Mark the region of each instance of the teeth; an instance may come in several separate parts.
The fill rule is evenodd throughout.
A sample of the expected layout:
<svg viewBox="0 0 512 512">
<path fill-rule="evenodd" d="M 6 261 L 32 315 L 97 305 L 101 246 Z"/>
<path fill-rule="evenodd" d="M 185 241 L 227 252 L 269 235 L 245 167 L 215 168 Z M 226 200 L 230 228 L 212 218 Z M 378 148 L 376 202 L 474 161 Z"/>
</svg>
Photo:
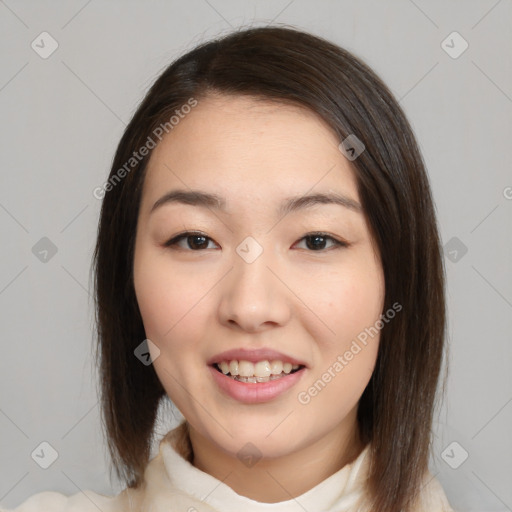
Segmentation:
<svg viewBox="0 0 512 512">
<path fill-rule="evenodd" d="M 253 363 L 248 361 L 240 360 L 239 363 L 239 375 L 243 377 L 249 377 L 255 375 L 255 367 Z"/>
<path fill-rule="evenodd" d="M 239 375 L 238 362 L 239 361 L 233 360 L 229 362 L 229 372 L 232 376 L 236 376 Z"/>
<path fill-rule="evenodd" d="M 245 382 L 266 382 L 280 377 L 282 373 L 288 374 L 293 370 L 299 369 L 299 365 L 289 363 L 276 360 L 271 361 L 265 360 L 254 363 L 244 360 L 236 361 L 238 360 L 224 361 L 217 364 L 223 374 L 229 374 L 233 377 L 237 377 L 237 380 L 243 380 Z"/>
<path fill-rule="evenodd" d="M 261 361 L 256 363 L 254 366 L 254 375 L 257 377 L 266 377 L 270 376 L 271 372 L 271 367 L 269 361 L 264 360 L 266 361 Z"/>
<path fill-rule="evenodd" d="M 271 364 L 271 374 L 274 375 L 279 375 L 283 370 L 283 363 L 280 361 L 272 361 Z"/>
<path fill-rule="evenodd" d="M 280 375 L 271 375 L 267 377 L 257 377 L 253 376 L 249 377 L 246 377 L 236 376 L 232 379 L 242 382 L 258 383 L 271 381 L 272 380 L 276 380 L 286 375 L 283 373 Z"/>
</svg>

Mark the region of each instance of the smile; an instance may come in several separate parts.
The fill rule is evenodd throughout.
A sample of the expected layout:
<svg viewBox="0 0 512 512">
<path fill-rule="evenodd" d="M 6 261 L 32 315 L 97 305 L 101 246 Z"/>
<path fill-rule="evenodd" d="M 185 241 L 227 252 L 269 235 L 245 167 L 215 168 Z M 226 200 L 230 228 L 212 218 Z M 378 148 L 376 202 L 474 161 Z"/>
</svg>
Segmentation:
<svg viewBox="0 0 512 512">
<path fill-rule="evenodd" d="M 259 361 L 255 364 L 243 361 L 224 361 L 212 364 L 208 367 L 216 388 L 223 394 L 239 402 L 250 404 L 263 403 L 275 399 L 297 384 L 304 376 L 307 369 L 304 365 L 295 365 L 294 369 L 290 363 L 281 363 L 283 367 L 278 374 L 279 364 L 275 364 L 272 374 L 272 363 L 268 361 Z M 261 366 L 265 366 L 267 372 L 270 365 L 270 374 L 261 377 L 254 374 L 260 370 Z M 233 374 L 238 371 L 238 375 L 231 375 L 231 365 L 233 365 Z M 228 364 L 227 368 L 223 363 Z M 238 364 L 238 369 L 235 364 Z M 221 369 L 221 364 L 224 370 Z"/>
<path fill-rule="evenodd" d="M 304 365 L 292 364 L 288 362 L 283 362 L 279 360 L 270 361 L 266 360 L 259 361 L 254 363 L 246 360 L 231 360 L 229 361 L 222 361 L 213 365 L 218 371 L 231 378 L 237 381 L 247 383 L 262 383 L 280 379 L 290 374 L 300 370 Z"/>
</svg>

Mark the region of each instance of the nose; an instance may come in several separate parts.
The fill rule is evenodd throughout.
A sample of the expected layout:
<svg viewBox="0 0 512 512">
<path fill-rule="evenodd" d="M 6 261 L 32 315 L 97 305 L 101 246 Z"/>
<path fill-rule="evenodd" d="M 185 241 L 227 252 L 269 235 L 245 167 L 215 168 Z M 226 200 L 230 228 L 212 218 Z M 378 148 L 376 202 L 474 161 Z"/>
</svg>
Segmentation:
<svg viewBox="0 0 512 512">
<path fill-rule="evenodd" d="M 291 298 L 292 294 L 287 286 L 285 276 L 280 275 L 276 262 L 267 257 L 264 252 L 250 263 L 235 253 L 233 260 L 233 268 L 222 281 L 220 290 L 221 296 L 218 312 L 221 324 L 231 328 L 235 327 L 246 332 L 257 332 L 284 325 L 288 322 L 291 315 Z"/>
</svg>

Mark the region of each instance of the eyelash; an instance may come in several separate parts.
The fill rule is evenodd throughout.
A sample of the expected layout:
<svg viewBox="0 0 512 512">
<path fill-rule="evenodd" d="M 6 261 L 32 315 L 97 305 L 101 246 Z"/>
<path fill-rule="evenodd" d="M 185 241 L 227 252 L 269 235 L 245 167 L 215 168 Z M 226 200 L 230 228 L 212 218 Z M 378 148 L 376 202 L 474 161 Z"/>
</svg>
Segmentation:
<svg viewBox="0 0 512 512">
<path fill-rule="evenodd" d="M 329 250 L 349 247 L 349 243 L 337 239 L 323 232 L 312 232 L 303 236 L 299 241 L 301 241 L 309 237 L 320 237 L 327 240 L 331 240 L 334 244 L 330 249 L 322 249 L 317 251 L 313 250 L 309 250 L 308 252 L 328 252 Z M 208 240 L 212 240 L 211 238 L 200 232 L 194 232 L 188 231 L 178 235 L 165 242 L 164 247 L 174 250 L 179 250 L 175 248 L 180 240 L 193 236 L 201 236 Z M 207 249 L 198 249 L 200 250 L 178 248 L 180 249 L 192 252 L 201 252 Z"/>
</svg>

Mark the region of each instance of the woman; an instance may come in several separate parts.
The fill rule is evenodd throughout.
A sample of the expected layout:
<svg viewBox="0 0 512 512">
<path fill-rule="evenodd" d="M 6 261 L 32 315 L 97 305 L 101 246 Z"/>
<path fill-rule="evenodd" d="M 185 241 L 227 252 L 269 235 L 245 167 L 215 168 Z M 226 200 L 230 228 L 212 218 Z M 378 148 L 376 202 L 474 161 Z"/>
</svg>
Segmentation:
<svg viewBox="0 0 512 512">
<path fill-rule="evenodd" d="M 103 199 L 95 257 L 98 332 L 104 423 L 114 466 L 128 487 L 115 498 L 90 492 L 67 497 L 57 493 L 36 494 L 15 510 L 111 510 L 286 511 L 290 510 L 404 512 L 452 510 L 439 483 L 427 472 L 432 420 L 443 350 L 445 327 L 444 275 L 438 234 L 428 178 L 412 131 L 400 107 L 382 81 L 359 59 L 330 42 L 294 29 L 269 27 L 238 31 L 194 49 L 169 66 L 151 88 L 121 138 L 108 181 L 94 193 Z M 169 397 L 186 419 L 162 439 L 158 456 L 148 461 L 159 403 Z"/>
</svg>

